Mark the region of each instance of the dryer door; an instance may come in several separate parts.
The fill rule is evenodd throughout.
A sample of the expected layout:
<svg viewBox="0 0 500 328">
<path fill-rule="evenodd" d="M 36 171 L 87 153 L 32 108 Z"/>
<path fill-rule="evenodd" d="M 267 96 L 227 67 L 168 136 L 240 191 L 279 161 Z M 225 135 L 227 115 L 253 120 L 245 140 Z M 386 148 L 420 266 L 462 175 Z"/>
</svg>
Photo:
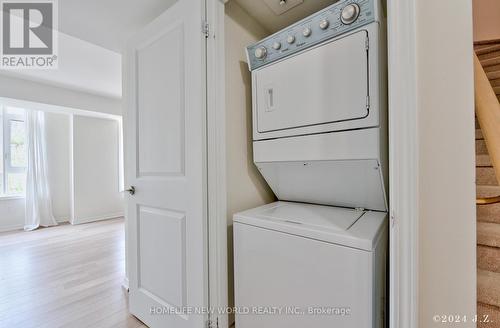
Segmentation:
<svg viewBox="0 0 500 328">
<path fill-rule="evenodd" d="M 331 131 L 339 129 L 333 123 L 341 123 L 357 121 L 367 118 L 369 114 L 367 103 L 369 93 L 368 34 L 367 30 L 362 30 L 286 59 L 253 72 L 254 92 L 254 122 L 257 122 L 256 129 L 258 134 L 289 130 L 291 135 L 296 134 L 290 130 L 304 127 L 332 125 Z M 361 123 L 356 123 L 351 128 L 366 127 Z M 343 124 L 342 129 L 346 129 L 347 125 Z"/>
</svg>

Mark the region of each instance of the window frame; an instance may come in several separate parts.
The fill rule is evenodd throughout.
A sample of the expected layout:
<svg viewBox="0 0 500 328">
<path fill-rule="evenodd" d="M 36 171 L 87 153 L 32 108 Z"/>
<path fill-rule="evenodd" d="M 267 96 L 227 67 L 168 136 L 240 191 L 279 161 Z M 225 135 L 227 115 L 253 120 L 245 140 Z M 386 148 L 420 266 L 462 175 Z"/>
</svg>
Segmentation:
<svg viewBox="0 0 500 328">
<path fill-rule="evenodd" d="M 0 191 L 0 198 L 19 197 L 25 197 L 25 191 L 20 193 L 8 193 L 8 174 L 17 174 L 22 173 L 27 174 L 27 167 L 16 167 L 11 165 L 11 122 L 14 121 L 23 122 L 25 126 L 25 133 L 27 133 L 26 120 L 26 109 L 24 113 L 9 113 L 6 109 L 10 106 L 1 105 L 0 107 L 2 123 L 3 127 L 3 152 L 2 156 L 3 164 L 3 187 Z M 25 135 L 25 144 L 27 141 L 27 135 Z"/>
</svg>

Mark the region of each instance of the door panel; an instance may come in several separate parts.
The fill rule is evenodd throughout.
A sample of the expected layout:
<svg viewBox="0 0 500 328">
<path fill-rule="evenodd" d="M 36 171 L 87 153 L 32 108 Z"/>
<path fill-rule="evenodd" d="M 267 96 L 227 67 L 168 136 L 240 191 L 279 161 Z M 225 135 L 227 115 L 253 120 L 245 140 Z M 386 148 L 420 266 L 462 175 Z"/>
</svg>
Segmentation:
<svg viewBox="0 0 500 328">
<path fill-rule="evenodd" d="M 129 307 L 132 314 L 151 327 L 203 328 L 208 317 L 181 311 L 187 307 L 208 307 L 207 279 L 206 172 L 205 126 L 206 122 L 205 85 L 205 38 L 200 29 L 200 24 L 204 17 L 204 0 L 178 0 L 173 6 L 142 30 L 129 42 L 125 59 L 125 77 L 124 93 L 126 104 L 125 127 L 127 168 L 127 184 L 135 186 L 136 194 L 127 196 L 127 210 L 129 277 Z"/>
<path fill-rule="evenodd" d="M 137 84 L 138 102 L 137 111 L 139 139 L 139 175 L 143 176 L 152 175 L 184 175 L 184 149 L 185 145 L 184 134 L 185 111 L 184 104 L 184 49 L 183 45 L 184 33 L 184 22 L 180 21 L 178 25 L 164 32 L 159 38 L 141 46 L 137 51 Z"/>
<path fill-rule="evenodd" d="M 138 248 L 141 252 L 138 269 L 138 288 L 148 293 L 164 306 L 172 305 L 180 307 L 185 306 L 186 297 L 185 264 L 185 217 L 184 213 L 176 212 L 160 209 L 140 206 L 137 216 L 138 226 Z"/>
</svg>

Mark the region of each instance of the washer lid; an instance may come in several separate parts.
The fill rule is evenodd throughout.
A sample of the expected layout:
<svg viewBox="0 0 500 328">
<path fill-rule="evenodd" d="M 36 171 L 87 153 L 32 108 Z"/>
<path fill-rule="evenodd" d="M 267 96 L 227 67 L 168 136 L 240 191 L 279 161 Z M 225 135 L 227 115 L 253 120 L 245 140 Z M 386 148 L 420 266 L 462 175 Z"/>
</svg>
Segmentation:
<svg viewBox="0 0 500 328">
<path fill-rule="evenodd" d="M 262 211 L 259 216 L 261 217 L 279 221 L 288 224 L 296 224 L 303 225 L 308 227 L 331 231 L 347 231 L 365 212 L 356 210 L 336 207 L 318 206 L 307 204 L 281 202 L 275 206 Z"/>
<path fill-rule="evenodd" d="M 383 212 L 368 212 L 346 208 L 279 201 L 246 211 L 234 215 L 234 222 L 250 225 L 332 243 L 365 250 L 372 251 L 383 226 L 387 215 Z"/>
</svg>

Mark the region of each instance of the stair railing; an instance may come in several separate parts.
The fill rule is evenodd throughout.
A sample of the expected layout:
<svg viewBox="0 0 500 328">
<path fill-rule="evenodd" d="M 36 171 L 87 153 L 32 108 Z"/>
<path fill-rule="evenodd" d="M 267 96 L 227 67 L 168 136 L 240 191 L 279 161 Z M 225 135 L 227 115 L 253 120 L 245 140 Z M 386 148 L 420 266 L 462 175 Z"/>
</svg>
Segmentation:
<svg viewBox="0 0 500 328">
<path fill-rule="evenodd" d="M 476 54 L 474 54 L 475 110 L 483 134 L 493 167 L 498 181 L 500 177 L 500 104 L 484 70 Z M 494 197 L 480 198 L 476 200 L 476 204 L 480 205 L 500 203 L 500 195 Z"/>
</svg>

